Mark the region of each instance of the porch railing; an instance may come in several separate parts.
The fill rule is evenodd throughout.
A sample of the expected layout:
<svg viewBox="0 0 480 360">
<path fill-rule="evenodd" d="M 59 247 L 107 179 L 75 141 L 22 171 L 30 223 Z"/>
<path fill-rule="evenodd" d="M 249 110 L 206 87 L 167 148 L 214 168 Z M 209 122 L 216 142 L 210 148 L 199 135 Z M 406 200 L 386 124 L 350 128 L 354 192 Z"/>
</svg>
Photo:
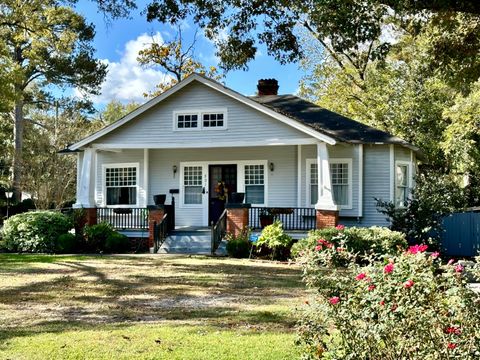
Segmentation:
<svg viewBox="0 0 480 360">
<path fill-rule="evenodd" d="M 260 229 L 264 227 L 263 225 L 270 223 L 276 220 L 281 221 L 285 230 L 311 230 L 316 228 L 316 210 L 313 208 L 285 207 L 257 207 L 251 206 L 249 213 L 249 226 L 254 229 Z M 264 221 L 261 221 L 261 217 L 263 217 Z"/>
<path fill-rule="evenodd" d="M 211 233 L 212 231 L 211 240 L 211 254 L 214 255 L 226 233 L 227 215 L 227 210 L 224 210 L 217 222 L 217 223 L 212 226 Z"/>
<path fill-rule="evenodd" d="M 111 224 L 115 229 L 120 230 L 148 230 L 148 210 L 145 208 L 97 208 L 97 223 L 106 222 Z"/>
<path fill-rule="evenodd" d="M 153 226 L 154 248 L 154 253 L 157 253 L 167 236 L 168 230 L 168 219 L 167 221 L 168 214 L 164 214 L 163 218 L 162 219 L 158 225 L 155 221 Z"/>
</svg>

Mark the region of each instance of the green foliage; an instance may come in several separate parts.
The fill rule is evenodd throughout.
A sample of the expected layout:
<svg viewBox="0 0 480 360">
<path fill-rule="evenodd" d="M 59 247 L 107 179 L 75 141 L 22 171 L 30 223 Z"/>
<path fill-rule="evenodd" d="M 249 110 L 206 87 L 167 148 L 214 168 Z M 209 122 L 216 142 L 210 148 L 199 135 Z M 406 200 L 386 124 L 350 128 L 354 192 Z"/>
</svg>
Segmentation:
<svg viewBox="0 0 480 360">
<path fill-rule="evenodd" d="M 232 234 L 227 234 L 226 238 L 227 242 L 226 247 L 227 252 L 230 257 L 239 258 L 245 258 L 249 257 L 252 245 L 250 241 L 250 230 L 246 227 L 237 237 Z"/>
<path fill-rule="evenodd" d="M 310 231 L 309 236 L 293 245 L 292 252 L 292 257 L 300 257 L 304 256 L 308 253 L 315 254 L 319 253 L 316 249 L 319 245 L 324 249 L 327 247 L 321 242 L 325 241 L 331 244 L 332 258 L 322 260 L 324 264 L 336 262 L 335 257 L 341 256 L 343 250 L 357 255 L 357 259 L 373 254 L 381 255 L 396 254 L 398 251 L 406 248 L 407 244 L 405 237 L 402 233 L 390 230 L 386 228 L 378 227 L 361 228 L 361 227 L 344 227 L 340 225 L 335 228 L 334 227 Z M 338 252 L 338 248 L 343 249 Z"/>
<path fill-rule="evenodd" d="M 99 252 L 104 251 L 107 238 L 115 232 L 114 228 L 111 224 L 106 222 L 104 222 L 97 224 L 84 227 L 85 247 L 85 251 Z"/>
<path fill-rule="evenodd" d="M 58 253 L 71 253 L 75 252 L 77 245 L 77 238 L 74 234 L 70 233 L 64 233 L 66 234 L 61 234 L 56 241 L 56 246 L 55 251 Z"/>
<path fill-rule="evenodd" d="M 316 292 L 314 297 L 303 310 L 303 318 L 298 327 L 299 337 L 298 342 L 304 349 L 303 359 L 477 359 L 480 355 L 480 335 L 478 328 L 480 313 L 478 306 L 479 297 L 468 285 L 463 273 L 463 266 L 452 263 L 443 268 L 437 254 L 427 255 L 424 247 L 416 246 L 394 257 L 381 261 L 373 261 L 367 266 L 360 266 L 354 262 L 350 262 L 347 270 L 333 267 L 327 271 L 317 268 L 318 276 L 317 281 L 307 283 Z"/>
<path fill-rule="evenodd" d="M 282 224 L 279 220 L 275 220 L 273 224 L 266 226 L 262 231 L 260 236 L 255 245 L 260 251 L 266 248 L 273 252 L 271 254 L 272 259 L 283 260 L 288 257 L 290 248 L 293 242 L 292 237 L 285 233 Z"/>
<path fill-rule="evenodd" d="M 406 202 L 405 207 L 397 209 L 393 203 L 377 200 L 377 206 L 380 212 L 386 215 L 391 224 L 390 229 L 404 233 L 407 239 L 410 244 L 419 243 L 425 243 L 430 244 L 433 248 L 438 249 L 442 228 L 442 217 L 466 206 L 466 199 L 462 190 L 449 175 L 439 176 L 434 176 L 427 173 L 422 173 L 416 179 L 416 186 L 412 192 L 412 196 Z"/>
<path fill-rule="evenodd" d="M 71 229 L 73 225 L 69 219 L 61 213 L 48 211 L 39 211 L 37 212 L 29 212 L 16 215 L 11 217 L 5 222 L 2 230 L 5 246 L 9 251 L 28 252 L 54 252 L 56 248 L 56 242 L 60 235 L 67 233 Z"/>
<path fill-rule="evenodd" d="M 114 232 L 109 235 L 108 236 L 105 241 L 105 250 L 106 252 L 115 253 L 120 253 L 125 252 L 129 250 L 131 245 L 128 237 L 122 234 L 117 232 Z"/>
<path fill-rule="evenodd" d="M 120 101 L 112 100 L 105 107 L 98 115 L 98 119 L 103 125 L 108 125 L 118 120 L 134 110 L 140 106 L 140 104 L 133 102 L 126 104 L 121 103 Z"/>
</svg>

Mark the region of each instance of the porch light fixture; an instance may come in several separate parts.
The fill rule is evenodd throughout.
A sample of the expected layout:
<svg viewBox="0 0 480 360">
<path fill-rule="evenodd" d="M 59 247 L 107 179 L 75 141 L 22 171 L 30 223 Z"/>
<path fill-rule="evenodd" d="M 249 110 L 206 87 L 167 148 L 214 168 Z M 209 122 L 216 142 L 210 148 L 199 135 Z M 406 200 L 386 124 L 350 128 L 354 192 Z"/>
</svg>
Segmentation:
<svg viewBox="0 0 480 360">
<path fill-rule="evenodd" d="M 173 174 L 174 178 L 177 171 L 177 166 L 175 165 L 174 164 L 172 168 Z"/>
<path fill-rule="evenodd" d="M 269 166 L 270 171 L 272 171 L 273 173 L 274 169 L 274 164 L 275 163 L 271 162 L 270 161 Z"/>
</svg>

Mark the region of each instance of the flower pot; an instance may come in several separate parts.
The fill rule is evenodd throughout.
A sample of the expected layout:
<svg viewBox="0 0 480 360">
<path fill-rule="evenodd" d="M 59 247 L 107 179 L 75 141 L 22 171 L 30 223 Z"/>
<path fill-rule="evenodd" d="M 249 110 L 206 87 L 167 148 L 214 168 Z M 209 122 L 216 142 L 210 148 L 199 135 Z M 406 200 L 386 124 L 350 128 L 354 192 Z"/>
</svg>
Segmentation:
<svg viewBox="0 0 480 360">
<path fill-rule="evenodd" d="M 166 200 L 166 194 L 157 194 L 159 195 L 154 195 L 153 197 L 155 205 L 164 205 Z"/>
<path fill-rule="evenodd" d="M 260 215 L 259 218 L 261 227 L 263 228 L 269 225 L 272 225 L 274 221 L 274 220 L 273 216 L 269 215 Z"/>
<path fill-rule="evenodd" d="M 243 203 L 245 195 L 245 193 L 239 192 L 233 192 L 229 195 L 228 200 L 228 202 L 231 203 L 238 204 Z"/>
</svg>

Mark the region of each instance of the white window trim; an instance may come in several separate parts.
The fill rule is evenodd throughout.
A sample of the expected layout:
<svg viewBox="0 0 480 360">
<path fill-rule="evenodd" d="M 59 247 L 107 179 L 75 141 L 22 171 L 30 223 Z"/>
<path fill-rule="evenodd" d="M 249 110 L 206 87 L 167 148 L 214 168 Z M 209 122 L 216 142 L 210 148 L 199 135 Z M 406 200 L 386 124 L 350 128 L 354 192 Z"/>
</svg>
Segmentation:
<svg viewBox="0 0 480 360">
<path fill-rule="evenodd" d="M 204 109 L 193 109 L 177 110 L 173 111 L 173 131 L 211 131 L 226 130 L 228 127 L 228 115 L 227 108 L 208 108 Z M 203 114 L 214 114 L 223 113 L 223 127 L 203 127 Z M 198 126 L 195 128 L 178 128 L 178 124 L 177 119 L 178 115 L 197 115 Z"/>
<path fill-rule="evenodd" d="M 339 205 L 339 209 L 349 210 L 353 209 L 353 166 L 353 158 L 329 158 L 329 164 L 348 163 L 348 204 L 344 205 Z M 310 181 L 311 177 L 311 164 L 316 164 L 318 159 L 306 159 L 306 207 L 312 207 L 316 204 L 310 204 L 311 196 L 311 185 Z M 332 190 L 332 197 L 333 195 L 333 188 Z"/>
<path fill-rule="evenodd" d="M 139 162 L 135 163 L 116 163 L 102 164 L 102 191 L 103 195 L 102 204 L 103 207 L 112 208 L 130 208 L 139 206 L 139 189 L 140 191 L 139 184 L 140 179 L 139 168 Z M 124 168 L 127 167 L 136 167 L 136 177 L 137 175 L 136 184 L 136 200 L 135 204 L 121 205 L 107 205 L 106 169 L 109 168 Z"/>
<path fill-rule="evenodd" d="M 206 169 L 209 167 L 205 163 L 201 162 L 189 162 L 187 163 L 180 163 L 180 174 L 179 181 L 180 183 L 179 188 L 180 204 L 180 208 L 193 209 L 203 209 L 205 205 L 203 197 L 202 198 L 202 203 L 198 204 L 186 204 L 184 196 L 185 195 L 184 186 L 185 188 L 184 179 L 185 167 L 202 167 L 202 186 L 205 190 L 208 189 L 207 184 L 208 180 L 207 179 Z"/>
<path fill-rule="evenodd" d="M 403 208 L 405 206 L 397 206 L 396 203 L 396 192 L 397 186 L 396 182 L 397 178 L 396 170 L 398 166 L 403 165 L 403 166 L 407 166 L 408 171 L 407 186 L 407 192 L 408 190 L 407 198 L 409 198 L 410 197 L 413 185 L 413 183 L 412 162 L 403 160 L 396 160 L 395 163 L 394 169 L 393 190 L 394 188 L 393 195 L 393 201 L 395 205 L 395 207 L 399 208 Z"/>
<path fill-rule="evenodd" d="M 268 172 L 269 174 L 268 161 L 266 160 L 260 160 L 256 161 L 252 160 L 253 161 L 239 161 L 237 165 L 237 188 L 240 189 L 246 194 L 245 183 L 245 166 L 250 165 L 263 165 L 264 169 L 264 204 L 252 203 L 250 204 L 252 205 L 264 207 L 268 206 L 268 195 L 269 191 L 268 186 Z"/>
</svg>

